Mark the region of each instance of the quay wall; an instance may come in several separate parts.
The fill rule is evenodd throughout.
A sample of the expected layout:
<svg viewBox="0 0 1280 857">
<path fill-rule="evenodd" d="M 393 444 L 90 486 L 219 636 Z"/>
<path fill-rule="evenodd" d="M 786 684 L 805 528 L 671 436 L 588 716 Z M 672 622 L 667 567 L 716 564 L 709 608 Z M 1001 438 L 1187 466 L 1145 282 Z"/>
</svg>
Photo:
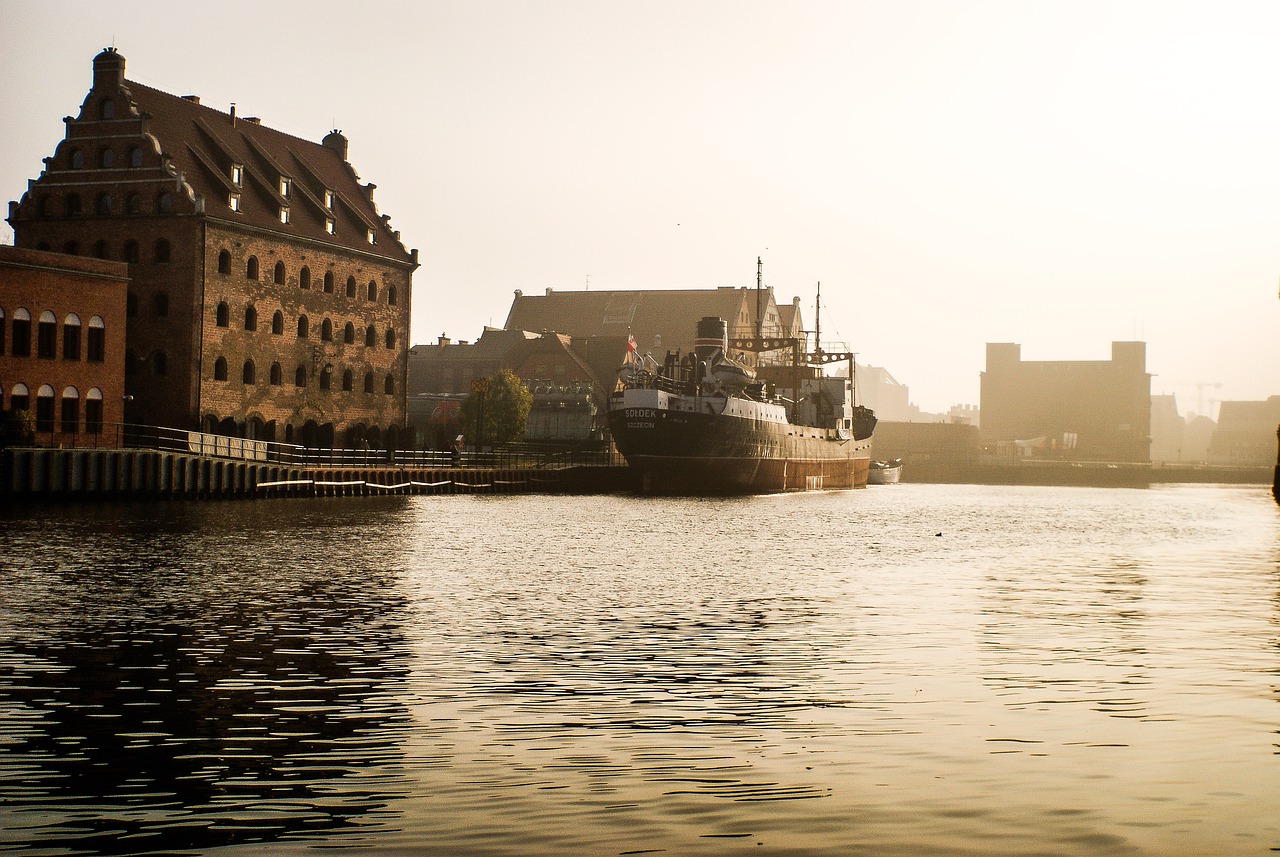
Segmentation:
<svg viewBox="0 0 1280 857">
<path fill-rule="evenodd" d="M 311 467 L 209 457 L 182 453 L 146 450 L 22 448 L 5 450 L 0 458 L 0 499 L 14 500 L 65 499 L 245 499 L 312 496 L 366 496 L 388 494 L 608 493 L 633 489 L 633 479 L 625 467 L 583 466 L 545 469 L 468 467 L 436 468 L 386 466 L 350 467 Z"/>
</svg>

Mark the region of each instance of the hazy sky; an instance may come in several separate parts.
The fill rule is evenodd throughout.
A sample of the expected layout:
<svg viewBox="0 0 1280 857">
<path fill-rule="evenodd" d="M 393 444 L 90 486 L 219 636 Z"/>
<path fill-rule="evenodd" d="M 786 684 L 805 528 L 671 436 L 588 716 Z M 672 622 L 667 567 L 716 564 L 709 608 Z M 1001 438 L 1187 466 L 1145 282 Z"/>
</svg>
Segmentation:
<svg viewBox="0 0 1280 857">
<path fill-rule="evenodd" d="M 127 77 L 175 94 L 198 94 L 206 106 L 262 117 L 264 124 L 315 141 L 336 126 L 350 139 L 350 160 L 422 264 L 413 281 L 413 342 L 475 338 L 485 324 L 503 324 L 514 290 L 684 288 L 754 284 L 757 255 L 781 301 L 800 295 L 807 327 L 812 325 L 815 283 L 822 281 L 824 339 L 847 339 L 863 363 L 886 367 L 927 411 L 977 401 L 986 341 L 1019 341 L 1024 359 L 1108 359 L 1111 340 L 1145 339 L 1153 393 L 1174 392 L 1184 413 L 1211 399 L 1261 399 L 1280 390 L 1280 3 L 1054 2 L 671 1 L 330 3 L 0 2 L 0 201 L 19 199 L 90 87 L 92 56 L 113 42 L 127 60 Z"/>
</svg>

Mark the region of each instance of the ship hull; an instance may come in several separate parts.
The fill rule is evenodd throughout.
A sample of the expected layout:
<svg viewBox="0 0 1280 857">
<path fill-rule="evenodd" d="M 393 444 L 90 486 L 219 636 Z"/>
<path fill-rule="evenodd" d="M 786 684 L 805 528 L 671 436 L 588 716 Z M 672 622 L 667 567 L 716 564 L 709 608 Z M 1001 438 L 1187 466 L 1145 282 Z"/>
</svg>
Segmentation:
<svg viewBox="0 0 1280 857">
<path fill-rule="evenodd" d="M 614 442 L 632 470 L 639 474 L 641 489 L 646 493 L 698 495 L 768 493 L 810 490 L 836 490 L 866 487 L 870 462 L 870 439 L 841 438 L 836 432 L 715 412 L 715 403 L 706 402 L 696 410 L 676 410 L 659 407 L 617 407 L 609 413 L 609 423 Z"/>
</svg>

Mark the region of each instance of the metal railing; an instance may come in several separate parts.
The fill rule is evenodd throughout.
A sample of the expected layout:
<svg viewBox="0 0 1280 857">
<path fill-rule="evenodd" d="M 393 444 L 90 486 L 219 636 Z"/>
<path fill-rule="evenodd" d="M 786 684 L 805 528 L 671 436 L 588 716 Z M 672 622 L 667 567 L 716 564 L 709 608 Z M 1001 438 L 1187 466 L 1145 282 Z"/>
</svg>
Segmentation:
<svg viewBox="0 0 1280 857">
<path fill-rule="evenodd" d="M 55 429 L 34 431 L 30 444 L 22 441 L 12 444 L 77 449 L 145 449 L 239 460 L 307 467 L 347 468 L 400 467 L 438 468 L 459 467 L 478 467 L 502 469 L 557 468 L 576 466 L 621 466 L 626 462 L 612 448 L 601 445 L 566 445 L 550 443 L 518 443 L 494 449 L 453 451 L 415 448 L 394 450 L 308 447 L 302 445 L 155 426 L 118 423 L 103 424 L 99 432 L 65 432 Z"/>
</svg>

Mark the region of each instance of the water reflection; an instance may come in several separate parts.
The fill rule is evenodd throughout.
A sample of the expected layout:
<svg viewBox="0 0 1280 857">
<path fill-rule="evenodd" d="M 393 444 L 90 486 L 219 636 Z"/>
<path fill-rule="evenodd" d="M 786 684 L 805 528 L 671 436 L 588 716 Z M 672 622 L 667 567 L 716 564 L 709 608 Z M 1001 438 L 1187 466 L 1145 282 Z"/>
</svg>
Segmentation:
<svg viewBox="0 0 1280 857">
<path fill-rule="evenodd" d="M 339 544 L 349 553 L 353 526 L 333 519 L 334 507 L 281 504 L 260 509 L 266 531 L 310 543 L 314 550 L 277 555 L 272 542 L 253 539 L 241 519 L 186 507 L 108 508 L 90 518 L 54 512 L 52 528 L 12 534 L 15 551 L 4 562 L 3 628 L 0 637 L 0 694 L 5 752 L 0 763 L 1 802 L 23 808 L 6 818 L 6 837 L 45 849 L 105 853 L 202 849 L 227 844 L 341 833 L 387 822 L 394 800 L 406 787 L 401 772 L 407 655 L 395 569 L 332 555 Z M 342 512 L 394 514 L 394 507 L 351 508 Z"/>
</svg>

